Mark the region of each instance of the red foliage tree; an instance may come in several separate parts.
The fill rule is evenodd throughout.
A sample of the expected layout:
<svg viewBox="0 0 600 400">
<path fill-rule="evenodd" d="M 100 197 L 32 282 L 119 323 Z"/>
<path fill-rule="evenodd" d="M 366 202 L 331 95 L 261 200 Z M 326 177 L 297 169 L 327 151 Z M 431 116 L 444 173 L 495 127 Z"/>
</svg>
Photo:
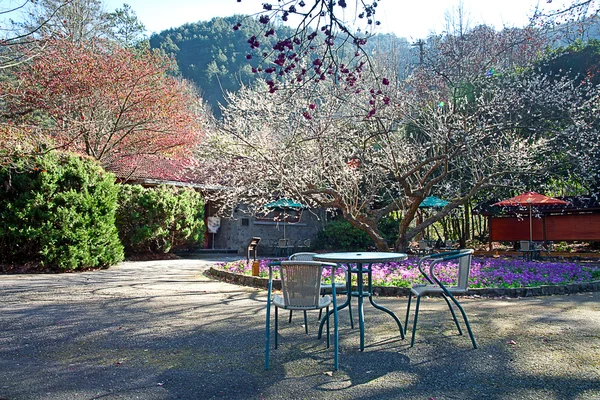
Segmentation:
<svg viewBox="0 0 600 400">
<path fill-rule="evenodd" d="M 37 125 L 61 147 L 69 150 L 87 154 L 99 160 L 106 166 L 122 157 L 144 154 L 165 154 L 173 156 L 188 155 L 201 138 L 204 114 L 200 100 L 190 84 L 185 81 L 168 76 L 171 65 L 170 59 L 155 52 L 136 52 L 110 45 L 102 41 L 75 43 L 65 40 L 50 40 L 43 51 L 18 72 L 15 80 L 6 81 L 0 84 L 11 119 L 17 123 Z"/>
</svg>

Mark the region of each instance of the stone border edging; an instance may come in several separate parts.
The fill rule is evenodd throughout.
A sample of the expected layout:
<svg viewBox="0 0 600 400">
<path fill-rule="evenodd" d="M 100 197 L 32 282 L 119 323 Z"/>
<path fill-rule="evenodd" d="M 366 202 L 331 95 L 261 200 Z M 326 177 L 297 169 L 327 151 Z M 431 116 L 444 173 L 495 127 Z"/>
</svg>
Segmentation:
<svg viewBox="0 0 600 400">
<path fill-rule="evenodd" d="M 508 288 L 474 288 L 469 290 L 466 296 L 490 297 L 508 297 L 512 298 L 542 296 L 572 294 L 586 292 L 593 292 L 600 291 L 600 281 L 593 281 L 584 283 L 561 285 L 545 285 L 534 287 Z M 225 281 L 231 283 L 258 288 L 267 289 L 269 279 L 252 276 L 242 275 L 229 272 L 212 267 L 206 272 L 211 276 Z M 410 288 L 378 286 L 374 286 L 373 291 L 376 296 L 387 296 L 391 297 L 400 296 L 408 296 L 410 292 Z M 274 280 L 274 289 L 281 290 L 281 285 L 279 280 Z"/>
</svg>

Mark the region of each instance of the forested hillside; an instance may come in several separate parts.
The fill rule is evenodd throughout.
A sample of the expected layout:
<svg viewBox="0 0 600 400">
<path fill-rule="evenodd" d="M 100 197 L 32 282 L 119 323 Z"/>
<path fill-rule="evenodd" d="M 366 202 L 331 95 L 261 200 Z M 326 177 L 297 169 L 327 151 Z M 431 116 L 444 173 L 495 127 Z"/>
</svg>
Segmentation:
<svg viewBox="0 0 600 400">
<path fill-rule="evenodd" d="M 273 35 L 265 37 L 264 33 L 257 35 L 257 32 L 263 32 L 265 27 L 253 19 L 237 15 L 229 17 L 213 19 L 209 21 L 202 21 L 163 31 L 150 37 L 150 47 L 158 48 L 175 57 L 182 76 L 194 82 L 200 88 L 203 99 L 209 103 L 215 116 L 220 116 L 219 106 L 224 100 L 224 91 L 238 91 L 242 84 L 248 85 L 264 75 L 252 73 L 252 67 L 259 67 L 263 57 L 263 52 L 270 53 L 274 44 L 279 40 L 291 35 L 291 29 L 285 26 L 278 26 Z M 405 38 L 399 38 L 393 34 L 384 34 L 373 37 L 363 49 L 371 56 L 385 55 L 387 62 L 396 65 L 401 76 L 418 62 L 418 51 Z M 255 34 L 261 46 L 252 50 L 247 40 Z M 242 19 L 242 24 L 236 31 L 232 28 Z"/>
<path fill-rule="evenodd" d="M 289 37 L 292 33 L 291 28 L 281 25 L 277 26 L 272 35 L 265 36 L 265 26 L 252 18 L 240 15 L 222 18 L 218 17 L 208 21 L 201 21 L 166 30 L 154 35 L 150 38 L 150 47 L 161 49 L 175 58 L 182 76 L 194 82 L 200 90 L 203 98 L 210 106 L 215 116 L 220 117 L 219 104 L 223 104 L 225 91 L 238 91 L 242 84 L 249 85 L 260 78 L 264 78 L 264 74 L 252 72 L 252 68 L 260 67 L 265 55 L 270 56 L 274 44 L 283 38 Z M 385 65 L 391 70 L 396 69 L 400 78 L 406 77 L 419 62 L 421 50 L 427 58 L 428 45 L 434 36 L 428 38 L 421 42 L 423 48 L 393 34 L 378 34 L 368 40 L 363 49 L 370 57 Z M 550 30 L 548 35 L 560 37 L 555 46 L 565 46 L 578 39 L 600 38 L 600 23 L 594 21 L 583 31 L 577 30 L 575 26 L 563 26 L 556 30 Z M 254 35 L 260 44 L 258 48 L 252 49 L 247 41 Z M 233 29 L 241 21 L 241 26 Z M 355 50 L 350 49 L 349 54 Z"/>
<path fill-rule="evenodd" d="M 281 26 L 276 29 L 274 34 L 267 37 L 263 34 L 257 35 L 265 27 L 253 19 L 247 17 L 237 31 L 232 28 L 242 20 L 243 16 L 236 15 L 230 17 L 222 18 L 218 17 L 208 21 L 202 21 L 167 30 L 153 35 L 150 39 L 151 48 L 158 48 L 175 57 L 182 76 L 194 82 L 200 89 L 203 97 L 211 106 L 215 114 L 219 116 L 218 104 L 223 102 L 225 91 L 237 91 L 243 83 L 247 85 L 258 79 L 257 74 L 252 72 L 252 67 L 258 66 L 263 58 L 262 52 L 269 52 L 276 41 L 290 35 L 290 28 Z M 248 40 L 252 35 L 256 35 L 261 47 L 251 50 Z"/>
</svg>

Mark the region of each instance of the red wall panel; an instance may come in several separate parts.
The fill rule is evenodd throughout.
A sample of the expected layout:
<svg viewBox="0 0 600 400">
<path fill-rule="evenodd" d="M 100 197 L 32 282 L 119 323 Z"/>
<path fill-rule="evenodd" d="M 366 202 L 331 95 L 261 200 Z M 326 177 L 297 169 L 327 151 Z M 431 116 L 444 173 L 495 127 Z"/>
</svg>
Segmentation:
<svg viewBox="0 0 600 400">
<path fill-rule="evenodd" d="M 547 240 L 558 241 L 572 241 L 576 240 L 581 241 L 600 241 L 600 214 L 578 214 L 576 215 L 559 215 L 546 217 L 546 232 Z"/>
<path fill-rule="evenodd" d="M 529 220 L 529 216 L 521 218 L 512 217 L 494 218 L 491 219 L 491 241 L 511 241 L 530 240 Z M 540 241 L 544 240 L 542 219 L 533 217 L 532 220 L 533 241 Z"/>
<path fill-rule="evenodd" d="M 545 240 L 554 241 L 600 241 L 600 214 L 574 214 L 572 215 L 549 215 L 542 218 L 532 218 L 532 223 L 533 241 L 539 241 Z M 512 241 L 529 240 L 529 219 L 527 215 L 522 218 L 510 217 L 492 217 L 490 221 L 490 229 L 491 241 L 495 242 L 500 241 Z M 545 237 L 544 234 L 544 224 L 545 226 Z"/>
</svg>

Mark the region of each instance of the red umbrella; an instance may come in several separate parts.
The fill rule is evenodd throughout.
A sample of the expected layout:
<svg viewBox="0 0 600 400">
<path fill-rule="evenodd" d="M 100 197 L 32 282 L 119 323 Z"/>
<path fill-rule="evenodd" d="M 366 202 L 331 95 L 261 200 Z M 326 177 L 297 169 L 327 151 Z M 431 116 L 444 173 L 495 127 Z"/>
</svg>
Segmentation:
<svg viewBox="0 0 600 400">
<path fill-rule="evenodd" d="M 530 243 L 532 240 L 532 206 L 547 205 L 565 205 L 569 204 L 568 202 L 558 199 L 551 197 L 546 196 L 535 192 L 527 192 L 520 195 L 499 202 L 492 205 L 495 206 L 513 207 L 522 206 L 529 206 L 530 234 Z"/>
</svg>

